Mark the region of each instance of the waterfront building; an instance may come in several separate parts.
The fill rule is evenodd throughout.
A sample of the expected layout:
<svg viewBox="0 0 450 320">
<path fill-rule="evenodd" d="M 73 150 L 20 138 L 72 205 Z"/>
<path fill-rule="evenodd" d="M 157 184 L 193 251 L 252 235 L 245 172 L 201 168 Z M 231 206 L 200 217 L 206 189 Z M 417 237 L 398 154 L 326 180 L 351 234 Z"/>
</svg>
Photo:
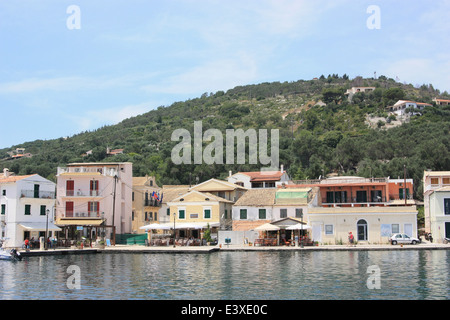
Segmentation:
<svg viewBox="0 0 450 320">
<path fill-rule="evenodd" d="M 317 205 L 317 200 L 318 188 L 294 188 L 262 189 L 252 189 L 247 191 L 233 206 L 233 211 L 232 215 L 234 231 L 248 231 L 263 224 L 287 218 L 306 219 L 308 208 Z"/>
<path fill-rule="evenodd" d="M 424 197 L 425 232 L 431 232 L 433 237 L 436 242 L 442 242 L 444 237 L 450 237 L 450 171 L 425 171 L 423 179 Z"/>
<path fill-rule="evenodd" d="M 36 174 L 28 175 L 15 175 L 5 168 L 3 174 L 0 178 L 1 228 L 1 237 L 5 239 L 5 246 L 10 247 L 21 248 L 26 238 L 30 240 L 33 238 L 38 242 L 40 237 L 45 237 L 46 229 L 48 232 L 48 236 L 53 237 L 57 231 L 62 230 L 53 223 L 54 219 L 55 199 L 55 183 L 52 182 Z"/>
<path fill-rule="evenodd" d="M 161 224 L 167 224 L 173 221 L 173 216 L 171 220 L 170 206 L 167 204 L 174 199 L 185 194 L 189 191 L 190 185 L 163 185 L 161 192 L 163 196 L 158 212 L 158 219 Z"/>
<path fill-rule="evenodd" d="M 285 185 L 286 189 L 304 187 L 313 187 L 318 188 L 318 195 L 317 200 L 312 207 L 308 208 L 307 221 L 312 227 L 311 234 L 313 241 L 331 243 L 346 242 L 349 231 L 355 236 L 356 240 L 365 243 L 387 243 L 391 234 L 400 232 L 417 237 L 417 213 L 416 202 L 413 198 L 413 179 L 368 178 L 349 176 L 342 176 L 324 179 L 294 181 L 294 185 Z"/>
<path fill-rule="evenodd" d="M 146 177 L 133 177 L 132 206 L 133 209 L 132 214 L 132 232 L 135 233 L 142 234 L 146 232 L 139 227 L 153 223 L 159 222 L 159 210 L 161 206 L 163 195 L 161 188 L 157 185 L 154 177 L 144 176 Z"/>
<path fill-rule="evenodd" d="M 64 167 L 58 167 L 57 176 L 57 195 L 56 224 L 64 229 L 63 236 L 67 239 L 78 239 L 83 236 L 89 239 L 96 239 L 100 231 L 115 245 L 116 235 L 130 234 L 132 230 L 132 163 L 126 162 L 106 162 L 104 163 L 72 163 Z"/>
<path fill-rule="evenodd" d="M 284 184 L 288 184 L 290 179 L 283 167 L 282 164 L 279 171 L 267 171 L 245 172 L 239 172 L 234 174 L 230 171 L 229 173 L 228 182 L 244 187 L 248 189 L 257 188 L 275 188 Z"/>
</svg>

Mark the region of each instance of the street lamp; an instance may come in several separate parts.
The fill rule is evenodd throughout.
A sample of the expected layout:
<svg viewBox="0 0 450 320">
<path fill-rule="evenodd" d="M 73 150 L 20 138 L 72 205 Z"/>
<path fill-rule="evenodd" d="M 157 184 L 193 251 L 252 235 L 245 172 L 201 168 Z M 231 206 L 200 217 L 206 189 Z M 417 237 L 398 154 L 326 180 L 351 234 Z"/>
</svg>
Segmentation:
<svg viewBox="0 0 450 320">
<path fill-rule="evenodd" d="M 174 217 L 174 221 L 173 236 L 173 245 L 174 249 L 176 247 L 175 240 L 176 237 L 174 236 L 176 236 L 175 231 L 175 226 L 176 216 L 176 212 L 173 213 Z"/>
<path fill-rule="evenodd" d="M 44 243 L 44 247 L 46 251 L 48 248 L 48 242 L 47 238 L 48 234 L 48 217 L 50 210 L 48 209 L 46 209 L 46 229 Z"/>
</svg>

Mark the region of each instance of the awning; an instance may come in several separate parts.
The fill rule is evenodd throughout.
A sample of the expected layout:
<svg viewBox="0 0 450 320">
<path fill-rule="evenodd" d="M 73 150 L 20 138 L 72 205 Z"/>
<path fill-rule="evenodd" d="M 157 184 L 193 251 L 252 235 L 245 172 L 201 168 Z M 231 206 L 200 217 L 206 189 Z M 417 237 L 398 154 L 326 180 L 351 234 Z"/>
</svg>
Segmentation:
<svg viewBox="0 0 450 320">
<path fill-rule="evenodd" d="M 287 227 L 286 226 L 286 230 L 305 230 L 312 229 L 312 227 L 306 224 L 302 224 L 300 223 L 298 224 Z"/>
<path fill-rule="evenodd" d="M 176 222 L 175 225 L 175 229 L 207 229 L 207 225 L 209 224 L 210 228 L 217 227 L 221 226 L 219 222 L 213 222 L 209 223 L 205 222 Z M 173 229 L 174 225 L 173 223 L 166 223 L 164 224 L 160 224 L 161 228 L 163 227 L 167 227 L 171 229 Z M 142 228 L 146 227 L 144 226 L 145 227 L 140 227 Z"/>
<path fill-rule="evenodd" d="M 59 226 L 99 226 L 103 223 L 103 219 L 60 219 L 55 222 Z"/>
<path fill-rule="evenodd" d="M 171 228 L 169 225 L 165 225 L 154 223 L 152 224 L 146 225 L 139 228 L 139 229 L 148 230 L 169 230 L 174 227 L 173 226 L 173 224 Z"/>
<path fill-rule="evenodd" d="M 50 222 L 49 221 L 48 226 L 46 222 L 29 222 L 25 223 L 20 223 L 19 225 L 24 228 L 28 230 L 41 231 L 46 231 L 44 230 L 53 231 L 62 231 L 62 229 Z"/>
<path fill-rule="evenodd" d="M 279 227 L 269 223 L 265 223 L 267 224 L 264 224 L 255 228 L 254 230 L 257 231 L 277 231 L 281 229 Z"/>
</svg>

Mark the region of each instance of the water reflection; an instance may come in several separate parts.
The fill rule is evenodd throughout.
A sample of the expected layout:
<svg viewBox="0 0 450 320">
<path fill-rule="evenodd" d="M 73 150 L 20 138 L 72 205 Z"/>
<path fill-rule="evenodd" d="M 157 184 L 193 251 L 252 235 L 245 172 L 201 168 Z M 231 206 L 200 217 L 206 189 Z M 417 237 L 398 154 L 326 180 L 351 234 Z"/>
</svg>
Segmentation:
<svg viewBox="0 0 450 320">
<path fill-rule="evenodd" d="M 20 262 L 0 261 L 2 271 L 0 275 L 0 299 L 205 299 L 280 300 L 313 299 L 450 299 L 450 251 L 402 250 L 398 251 L 359 251 L 337 252 L 330 251 L 286 252 L 221 252 L 209 254 L 108 254 L 27 258 Z M 67 288 L 67 268 L 71 265 L 79 266 L 81 273 L 81 290 L 75 290 Z M 368 267 L 374 265 L 380 268 L 381 288 L 369 290 L 367 286 Z"/>
</svg>

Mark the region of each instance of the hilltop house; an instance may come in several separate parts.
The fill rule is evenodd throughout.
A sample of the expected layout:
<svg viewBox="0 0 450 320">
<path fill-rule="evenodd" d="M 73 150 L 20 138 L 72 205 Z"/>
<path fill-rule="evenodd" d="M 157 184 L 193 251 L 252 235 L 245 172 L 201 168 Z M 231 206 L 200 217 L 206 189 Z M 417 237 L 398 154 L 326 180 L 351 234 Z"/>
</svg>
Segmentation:
<svg viewBox="0 0 450 320">
<path fill-rule="evenodd" d="M 450 100 L 442 99 L 434 98 L 432 101 L 436 103 L 436 105 L 450 105 Z"/>
<path fill-rule="evenodd" d="M 410 109 L 413 111 L 408 112 L 408 114 L 415 115 L 420 114 L 419 110 L 420 111 L 422 110 L 426 107 L 430 107 L 433 105 L 426 103 L 403 100 L 399 100 L 398 102 L 393 105 L 395 106 L 390 107 L 390 111 L 394 113 L 399 116 L 404 116 L 407 114 L 406 109 Z"/>
<path fill-rule="evenodd" d="M 425 231 L 432 233 L 434 239 L 438 242 L 442 242 L 443 238 L 446 237 L 450 238 L 450 171 L 425 171 L 423 179 L 424 197 Z"/>
<path fill-rule="evenodd" d="M 13 175 L 5 168 L 4 172 L 0 179 L 1 226 L 1 236 L 6 239 L 5 246 L 10 247 L 20 248 L 27 237 L 30 241 L 33 237 L 37 242 L 41 236 L 45 238 L 46 229 L 48 231 L 47 235 L 53 237 L 57 231 L 62 230 L 54 224 L 55 196 L 55 184 L 52 182 L 36 174 L 19 176 Z"/>
</svg>

